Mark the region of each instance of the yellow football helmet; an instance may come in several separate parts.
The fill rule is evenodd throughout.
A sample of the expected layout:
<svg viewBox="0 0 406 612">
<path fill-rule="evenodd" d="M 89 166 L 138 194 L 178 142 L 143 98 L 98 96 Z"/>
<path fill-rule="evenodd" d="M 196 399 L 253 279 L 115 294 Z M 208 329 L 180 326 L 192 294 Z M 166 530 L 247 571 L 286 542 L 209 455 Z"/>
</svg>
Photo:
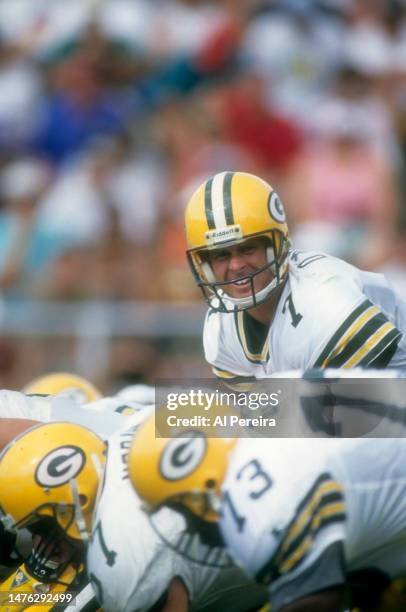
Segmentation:
<svg viewBox="0 0 406 612">
<path fill-rule="evenodd" d="M 57 372 L 48 374 L 33 380 L 24 387 L 23 392 L 27 394 L 37 395 L 53 395 L 62 394 L 73 398 L 76 402 L 81 404 L 98 400 L 103 396 L 94 385 L 85 379 L 78 375 L 64 372 Z"/>
<path fill-rule="evenodd" d="M 37 538 L 37 545 L 27 563 L 32 574 L 42 581 L 53 581 L 58 578 L 72 560 L 72 556 L 64 554 L 63 563 L 55 562 L 56 553 L 68 545 L 75 554 L 82 550 L 81 541 L 87 541 L 91 532 L 91 521 L 105 459 L 105 444 L 96 434 L 86 428 L 76 424 L 56 422 L 33 427 L 14 439 L 0 454 L 0 518 L 7 529 L 28 528 Z"/>
<path fill-rule="evenodd" d="M 202 519 L 210 521 L 217 520 L 221 502 L 220 489 L 226 473 L 229 458 L 236 444 L 237 438 L 208 438 L 203 430 L 196 429 L 182 430 L 175 438 L 160 438 L 155 436 L 155 416 L 151 415 L 135 434 L 130 450 L 128 461 L 130 479 L 139 496 L 146 502 L 146 507 L 152 511 L 167 502 L 183 505 Z"/>
<path fill-rule="evenodd" d="M 204 182 L 194 193 L 188 203 L 185 214 L 186 236 L 188 245 L 187 256 L 196 282 L 210 306 L 214 311 L 229 312 L 247 309 L 264 302 L 286 277 L 288 270 L 287 256 L 290 246 L 284 208 L 277 194 L 270 185 L 257 176 L 242 172 L 222 172 Z M 207 251 L 236 245 L 255 237 L 264 237 L 268 240 L 267 255 L 268 265 L 246 276 L 251 285 L 251 296 L 240 298 L 233 298 L 226 294 L 227 285 L 234 281 L 217 282 L 207 258 Z M 271 270 L 273 278 L 264 288 L 257 292 L 254 288 L 253 278 L 266 270 Z"/>
</svg>

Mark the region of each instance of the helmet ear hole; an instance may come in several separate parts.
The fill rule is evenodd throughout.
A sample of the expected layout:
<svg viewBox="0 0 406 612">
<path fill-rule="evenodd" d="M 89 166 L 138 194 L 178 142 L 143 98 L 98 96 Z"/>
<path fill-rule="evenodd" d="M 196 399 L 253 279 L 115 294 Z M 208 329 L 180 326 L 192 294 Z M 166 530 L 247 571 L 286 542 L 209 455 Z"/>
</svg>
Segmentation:
<svg viewBox="0 0 406 612">
<path fill-rule="evenodd" d="M 209 489 L 214 489 L 216 486 L 216 480 L 214 479 L 208 479 L 205 484 L 206 488 Z"/>
<path fill-rule="evenodd" d="M 81 507 L 85 506 L 86 505 L 88 501 L 88 497 L 87 496 L 83 494 L 79 494 L 79 502 Z"/>
</svg>

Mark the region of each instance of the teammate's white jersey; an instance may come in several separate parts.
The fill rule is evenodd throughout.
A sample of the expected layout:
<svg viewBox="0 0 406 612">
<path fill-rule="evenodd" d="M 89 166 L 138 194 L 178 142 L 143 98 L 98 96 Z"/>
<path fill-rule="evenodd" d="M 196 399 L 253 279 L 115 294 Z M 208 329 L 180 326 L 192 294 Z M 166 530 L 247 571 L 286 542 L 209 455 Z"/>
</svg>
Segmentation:
<svg viewBox="0 0 406 612">
<path fill-rule="evenodd" d="M 213 558 L 221 568 L 192 561 L 172 548 L 180 545 L 185 529 L 185 518 L 169 508 L 163 508 L 151 518 L 142 509 L 142 503 L 131 484 L 128 473 L 127 456 L 134 432 L 134 427 L 127 431 L 116 434 L 109 440 L 105 478 L 94 521 L 93 535 L 88 550 L 88 574 L 101 605 L 106 612 L 129 612 L 147 610 L 162 596 L 170 582 L 175 576 L 179 576 L 187 588 L 191 602 L 190 610 L 205 610 L 213 612 L 227 610 L 238 611 L 258 607 L 266 600 L 266 590 L 247 578 L 242 571 L 234 566 L 223 548 L 217 549 L 212 557 L 207 557 L 208 550 L 196 535 L 190 541 L 195 559 Z"/>
<path fill-rule="evenodd" d="M 232 314 L 208 311 L 204 329 L 204 345 L 206 360 L 211 364 L 216 375 L 231 382 L 238 382 L 248 377 L 265 378 L 278 371 L 297 369 L 320 368 L 385 367 L 390 363 L 390 367 L 406 370 L 406 311 L 406 305 L 394 292 L 386 281 L 383 275 L 361 271 L 339 259 L 323 254 L 293 251 L 289 259 L 289 274 L 278 303 L 273 321 L 270 327 L 257 322 L 245 311 Z"/>
<path fill-rule="evenodd" d="M 102 437 L 107 437 L 115 432 L 128 427 L 133 420 L 138 421 L 138 411 L 150 410 L 150 408 L 130 403 L 117 396 L 104 398 L 88 404 L 76 403 L 72 397 L 67 397 L 63 393 L 53 396 L 47 396 L 27 395 L 21 392 L 6 390 L 0 390 L 0 418 L 35 420 L 44 423 L 59 421 L 72 422 L 89 428 Z"/>
<path fill-rule="evenodd" d="M 22 392 L 2 389 L 0 392 L 0 418 L 19 419 L 26 419 L 35 420 L 43 422 L 50 422 L 52 402 L 50 397 L 34 396 L 26 395 Z"/>
<path fill-rule="evenodd" d="M 400 438 L 375 440 L 355 439 L 293 440 L 289 439 L 259 440 L 240 439 L 234 451 L 223 487 L 223 504 L 220 525 L 225 540 L 235 560 L 260 582 L 268 585 L 274 610 L 298 598 L 345 581 L 347 573 L 360 569 L 379 569 L 391 577 L 406 575 L 406 439 Z"/>
</svg>

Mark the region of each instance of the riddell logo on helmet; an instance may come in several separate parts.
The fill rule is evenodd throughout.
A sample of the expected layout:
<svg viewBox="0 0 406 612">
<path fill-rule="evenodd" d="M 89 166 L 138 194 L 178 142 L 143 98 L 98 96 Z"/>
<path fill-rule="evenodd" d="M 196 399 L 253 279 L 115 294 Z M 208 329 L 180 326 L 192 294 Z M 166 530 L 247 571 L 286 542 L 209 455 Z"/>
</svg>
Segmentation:
<svg viewBox="0 0 406 612">
<path fill-rule="evenodd" d="M 233 240 L 242 238 L 242 231 L 240 225 L 234 225 L 230 226 L 217 230 L 206 231 L 205 236 L 206 240 L 209 245 L 219 244 L 227 242 Z"/>
</svg>

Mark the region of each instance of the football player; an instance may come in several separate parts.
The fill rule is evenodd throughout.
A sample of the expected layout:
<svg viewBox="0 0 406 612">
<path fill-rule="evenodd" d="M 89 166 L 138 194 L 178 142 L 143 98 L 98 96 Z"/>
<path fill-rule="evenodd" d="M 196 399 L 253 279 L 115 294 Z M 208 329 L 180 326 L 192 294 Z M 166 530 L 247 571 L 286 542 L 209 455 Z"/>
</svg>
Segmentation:
<svg viewBox="0 0 406 612">
<path fill-rule="evenodd" d="M 129 456 L 129 473 L 133 485 L 151 513 L 166 505 L 194 513 L 201 519 L 209 521 L 217 517 L 224 540 L 234 560 L 261 584 L 267 586 L 273 612 L 338 612 L 349 608 L 352 592 L 355 606 L 366 575 L 376 594 L 372 607 L 363 603 L 362 610 L 386 612 L 394 608 L 378 601 L 389 581 L 406 575 L 406 440 L 402 437 L 391 439 L 319 439 L 316 445 L 312 439 L 234 439 L 208 438 L 204 431 L 183 431 L 171 439 L 155 437 L 154 419 L 150 417 L 135 435 Z"/>
<path fill-rule="evenodd" d="M 52 408 L 57 403 L 45 397 L 58 395 L 63 400 L 62 404 L 70 406 L 72 404 L 77 407 L 87 402 L 99 400 L 101 395 L 94 385 L 78 375 L 62 372 L 55 372 L 38 378 L 27 384 L 24 388 L 22 393 L 4 390 L 0 390 L 0 417 L 1 421 L 0 436 L 0 450 L 12 439 L 26 429 L 36 424 L 37 421 L 46 422 L 51 420 Z M 27 398 L 25 394 L 32 396 Z M 58 420 L 64 420 L 60 416 Z"/>
<path fill-rule="evenodd" d="M 24 387 L 25 393 L 5 390 L 0 390 L 0 451 L 17 436 L 38 423 L 62 421 L 84 425 L 105 439 L 113 432 L 129 426 L 129 415 L 135 414 L 144 407 L 132 399 L 138 396 L 133 391 L 128 398 L 117 397 L 102 398 L 100 392 L 89 382 L 75 374 L 65 373 L 53 373 L 37 379 Z M 31 547 L 31 536 L 24 530 L 18 531 L 18 537 L 6 532 L 0 523 L 0 563 L 4 566 L 0 573 L 7 576 L 14 567 L 21 562 Z M 12 584 L 17 581 L 17 575 L 10 578 Z M 3 590 L 10 590 L 9 585 L 3 585 Z M 25 579 L 23 584 L 27 586 Z"/>
<path fill-rule="evenodd" d="M 231 383 L 246 382 L 251 379 L 267 377 L 274 372 L 295 369 L 321 368 L 386 367 L 406 369 L 406 306 L 392 290 L 382 275 L 362 271 L 336 258 L 320 253 L 295 251 L 291 248 L 283 204 L 271 186 L 257 176 L 241 172 L 222 172 L 204 182 L 191 197 L 186 210 L 187 257 L 195 279 L 209 305 L 203 334 L 205 355 L 217 377 Z"/>
<path fill-rule="evenodd" d="M 1 585 L 1 590 L 14 594 L 21 589 L 35 593 L 60 592 L 66 589 L 77 590 L 88 584 L 84 569 L 84 550 L 91 533 L 93 511 L 105 461 L 105 443 L 95 433 L 81 426 L 69 423 L 53 423 L 44 425 L 36 425 L 13 440 L 0 456 L 0 521 L 7 534 L 27 532 L 31 534 L 30 551 L 24 563 L 10 579 Z M 7 598 L 2 604 L 7 606 Z M 40 587 L 37 592 L 34 587 Z"/>
<path fill-rule="evenodd" d="M 197 536 L 186 529 L 186 523 L 183 517 L 169 508 L 165 508 L 153 517 L 148 517 L 143 510 L 143 504 L 131 484 L 128 469 L 128 454 L 136 426 L 125 431 L 116 433 L 108 440 L 108 452 L 103 489 L 98 503 L 94 521 L 93 536 L 88 549 L 87 562 L 88 573 L 98 600 L 106 612 L 129 612 L 156 609 L 177 612 L 190 610 L 204 612 L 222 612 L 227 609 L 236 612 L 257 610 L 267 600 L 267 594 L 263 587 L 257 585 L 238 567 L 233 563 L 220 541 L 217 527 L 213 525 L 204 530 L 204 535 Z M 179 546 L 183 553 L 176 552 Z"/>
<path fill-rule="evenodd" d="M 257 585 L 232 563 L 223 547 L 214 546 L 212 534 L 209 543 L 185 533 L 185 522 L 179 514 L 165 509 L 152 524 L 142 510 L 141 503 L 131 484 L 128 473 L 127 456 L 136 425 L 111 437 L 107 446 L 92 432 L 80 426 L 66 423 L 53 423 L 38 426 L 26 432 L 10 444 L 0 457 L 0 505 L 3 515 L 3 522 L 8 529 L 28 528 L 35 538 L 33 551 L 25 563 L 24 572 L 47 584 L 65 581 L 67 573 L 75 588 L 75 581 L 82 585 L 84 552 L 92 529 L 88 554 L 88 575 L 98 600 L 105 610 L 113 612 L 158 609 L 170 612 L 193 610 L 221 611 L 225 609 L 244 611 L 259 607 L 266 600 L 266 591 Z M 189 551 L 189 558 L 175 553 L 175 547 L 182 541 Z M 102 486 L 95 517 L 93 511 L 101 482 Z M 102 476 L 101 469 L 106 459 L 105 452 L 107 448 L 107 465 Z M 137 417 L 141 422 L 145 415 L 140 412 Z M 77 570 L 72 578 L 72 567 Z"/>
<path fill-rule="evenodd" d="M 37 422 L 67 421 L 77 423 L 90 428 L 102 437 L 106 437 L 118 430 L 129 425 L 127 418 L 146 408 L 154 396 L 154 389 L 143 385 L 135 385 L 129 388 L 125 388 L 115 396 L 103 397 L 97 388 L 87 380 L 75 374 L 60 372 L 56 372 L 36 379 L 25 386 L 22 392 L 0 390 L 0 417 L 1 421 L 0 436 L 0 450 L 17 435 Z"/>
</svg>

